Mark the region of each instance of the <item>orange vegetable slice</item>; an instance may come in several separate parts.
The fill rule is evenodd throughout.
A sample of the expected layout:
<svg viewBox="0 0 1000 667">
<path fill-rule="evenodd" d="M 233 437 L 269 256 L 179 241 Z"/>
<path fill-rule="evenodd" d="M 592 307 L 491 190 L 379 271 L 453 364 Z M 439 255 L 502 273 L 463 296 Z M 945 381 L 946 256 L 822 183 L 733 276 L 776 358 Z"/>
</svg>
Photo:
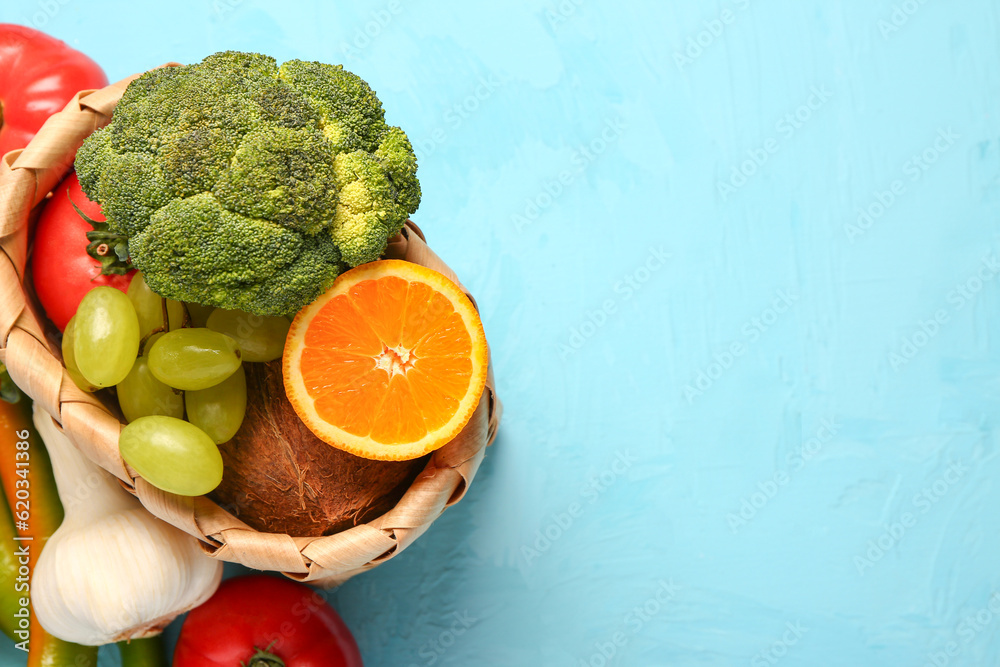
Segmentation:
<svg viewBox="0 0 1000 667">
<path fill-rule="evenodd" d="M 317 437 L 333 446 L 365 458 L 383 460 L 415 459 L 452 441 L 470 419 L 485 388 L 488 354 L 483 325 L 471 301 L 454 282 L 432 269 L 401 260 L 385 260 L 364 264 L 342 274 L 325 294 L 297 314 L 287 335 L 283 358 L 283 376 L 287 396 L 299 417 Z"/>
</svg>

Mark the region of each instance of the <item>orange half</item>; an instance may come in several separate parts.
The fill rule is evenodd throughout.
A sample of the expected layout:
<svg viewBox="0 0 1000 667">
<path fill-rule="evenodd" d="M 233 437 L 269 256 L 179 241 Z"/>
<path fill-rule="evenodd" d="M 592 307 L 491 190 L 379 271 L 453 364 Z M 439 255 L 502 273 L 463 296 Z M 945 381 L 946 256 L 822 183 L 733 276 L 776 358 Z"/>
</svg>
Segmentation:
<svg viewBox="0 0 1000 667">
<path fill-rule="evenodd" d="M 297 314 L 287 335 L 283 358 L 283 374 L 286 393 L 298 416 L 318 438 L 336 447 L 365 458 L 384 460 L 415 459 L 446 444 L 460 432 L 476 409 L 485 386 L 488 361 L 487 345 L 483 325 L 471 301 L 454 282 L 434 270 L 402 260 L 384 260 L 365 264 L 343 273 L 325 294 Z"/>
</svg>

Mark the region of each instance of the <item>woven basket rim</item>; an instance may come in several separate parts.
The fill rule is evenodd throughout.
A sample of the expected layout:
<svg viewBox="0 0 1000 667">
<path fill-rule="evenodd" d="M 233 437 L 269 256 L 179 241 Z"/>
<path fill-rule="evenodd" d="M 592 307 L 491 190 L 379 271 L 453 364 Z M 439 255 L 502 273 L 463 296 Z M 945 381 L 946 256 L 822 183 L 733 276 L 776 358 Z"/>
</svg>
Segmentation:
<svg viewBox="0 0 1000 667">
<path fill-rule="evenodd" d="M 149 512 L 197 538 L 206 555 L 252 568 L 280 572 L 293 579 L 325 587 L 338 584 L 397 555 L 422 534 L 445 509 L 461 500 L 473 480 L 488 446 L 494 440 L 502 412 L 490 362 L 487 385 L 475 414 L 461 434 L 429 457 L 428 463 L 393 509 L 368 522 L 322 537 L 301 537 L 256 531 L 205 496 L 191 497 L 176 496 L 153 487 L 122 461 L 117 451 L 117 435 L 123 425 L 98 399 L 77 389 L 62 365 L 61 358 L 49 341 L 41 317 L 25 294 L 28 222 L 46 196 L 71 168 L 76 149 L 86 136 L 107 123 L 124 90 L 137 74 L 98 90 L 81 90 L 61 111 L 50 118 L 26 148 L 9 152 L 0 159 L 0 306 L 0 362 L 5 363 L 14 381 L 45 409 L 87 458 L 116 476 L 124 488 L 135 496 Z M 386 255 L 431 267 L 454 279 L 476 305 L 476 301 L 454 273 L 426 244 L 423 232 L 409 219 L 401 233 L 390 242 Z"/>
</svg>

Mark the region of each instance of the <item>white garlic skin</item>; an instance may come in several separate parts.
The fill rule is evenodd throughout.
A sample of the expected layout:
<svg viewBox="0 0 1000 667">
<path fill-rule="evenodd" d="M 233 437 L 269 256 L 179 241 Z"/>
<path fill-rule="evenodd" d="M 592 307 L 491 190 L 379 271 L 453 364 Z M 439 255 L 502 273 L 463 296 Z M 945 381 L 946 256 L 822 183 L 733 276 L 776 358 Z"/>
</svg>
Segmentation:
<svg viewBox="0 0 1000 667">
<path fill-rule="evenodd" d="M 40 624 L 50 633 L 61 639 L 85 645 L 98 645 L 156 634 L 175 617 L 207 600 L 220 584 L 223 565 L 205 555 L 192 537 L 150 515 L 144 508 L 138 508 L 110 515 L 92 524 L 53 536 L 37 561 L 31 595 L 32 604 Z"/>
</svg>

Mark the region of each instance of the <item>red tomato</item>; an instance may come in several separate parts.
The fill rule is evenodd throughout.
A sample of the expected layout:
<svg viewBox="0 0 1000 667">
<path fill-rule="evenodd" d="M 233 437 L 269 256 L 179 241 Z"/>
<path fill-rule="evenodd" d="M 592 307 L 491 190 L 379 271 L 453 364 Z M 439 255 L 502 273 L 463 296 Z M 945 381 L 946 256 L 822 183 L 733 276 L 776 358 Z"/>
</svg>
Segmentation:
<svg viewBox="0 0 1000 667">
<path fill-rule="evenodd" d="M 85 294 L 96 286 L 111 286 L 127 292 L 134 270 L 125 275 L 101 275 L 101 264 L 87 253 L 88 240 L 85 234 L 94 228 L 73 209 L 74 202 L 87 216 L 97 221 L 104 221 L 100 206 L 88 199 L 81 189 L 75 172 L 71 172 L 54 190 L 51 198 L 46 204 L 35 227 L 31 266 L 31 275 L 36 294 L 50 320 L 62 331 L 76 311 Z"/>
<path fill-rule="evenodd" d="M 265 575 L 246 575 L 225 580 L 209 600 L 189 613 L 184 621 L 173 658 L 173 667 L 280 667 L 364 667 L 358 647 L 343 621 L 316 591 L 303 584 Z M 257 651 L 267 652 L 267 661 Z"/>
<path fill-rule="evenodd" d="M 90 58 L 52 37 L 28 27 L 0 23 L 0 156 L 11 150 L 24 147 L 50 115 L 61 110 L 79 90 L 105 87 L 108 82 L 103 70 Z"/>
</svg>

